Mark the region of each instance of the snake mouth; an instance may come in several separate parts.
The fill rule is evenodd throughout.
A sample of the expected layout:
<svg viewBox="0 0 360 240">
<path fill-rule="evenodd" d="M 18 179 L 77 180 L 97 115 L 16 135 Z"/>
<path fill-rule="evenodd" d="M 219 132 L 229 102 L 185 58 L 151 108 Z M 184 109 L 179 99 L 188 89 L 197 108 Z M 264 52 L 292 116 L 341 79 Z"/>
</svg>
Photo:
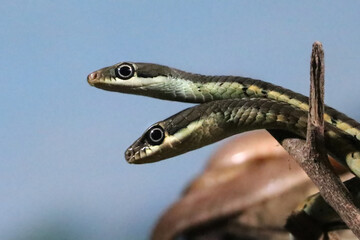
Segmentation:
<svg viewBox="0 0 360 240">
<path fill-rule="evenodd" d="M 146 152 L 146 148 L 140 146 L 135 143 L 138 143 L 140 141 L 137 141 L 125 151 L 125 159 L 128 163 L 133 164 L 147 163 L 146 159 L 147 161 L 148 156 Z"/>
<path fill-rule="evenodd" d="M 126 161 L 130 164 L 140 164 L 151 163 L 159 160 L 156 159 L 152 160 L 152 159 L 150 156 L 146 155 L 145 151 L 137 151 L 132 148 L 128 148 L 125 152 L 125 157 Z M 145 154 L 143 157 L 142 153 Z"/>
<path fill-rule="evenodd" d="M 148 147 L 132 146 L 125 151 L 125 160 L 130 164 L 144 164 L 157 162 L 167 158 L 167 157 L 163 155 L 161 151 L 156 151 L 155 155 L 154 152 L 147 152 Z M 172 156 L 167 156 L 170 157 Z"/>
<path fill-rule="evenodd" d="M 133 149 L 134 148 L 128 148 L 125 152 L 125 158 L 128 163 L 135 163 L 136 160 L 135 155 L 136 155 Z"/>
</svg>

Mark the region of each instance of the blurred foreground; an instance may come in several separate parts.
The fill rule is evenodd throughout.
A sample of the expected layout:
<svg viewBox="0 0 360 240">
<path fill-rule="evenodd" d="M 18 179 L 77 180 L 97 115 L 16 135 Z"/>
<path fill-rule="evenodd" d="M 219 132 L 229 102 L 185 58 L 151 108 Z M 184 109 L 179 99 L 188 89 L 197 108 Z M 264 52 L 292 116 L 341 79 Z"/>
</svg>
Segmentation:
<svg viewBox="0 0 360 240">
<path fill-rule="evenodd" d="M 303 171 L 271 135 L 264 130 L 260 130 L 240 135 L 228 142 L 213 155 L 203 173 L 188 186 L 180 199 L 170 207 L 160 219 L 153 232 L 153 239 L 161 240 L 172 239 L 180 234 L 188 239 L 290 239 L 290 235 L 284 228 L 287 218 L 308 196 L 318 191 Z M 348 229 L 337 233 L 330 232 L 330 239 L 338 239 L 339 235 L 343 239 L 356 239 Z M 343 173 L 347 171 L 333 161 L 338 173 Z M 349 174 L 343 178 L 350 178 Z"/>
</svg>

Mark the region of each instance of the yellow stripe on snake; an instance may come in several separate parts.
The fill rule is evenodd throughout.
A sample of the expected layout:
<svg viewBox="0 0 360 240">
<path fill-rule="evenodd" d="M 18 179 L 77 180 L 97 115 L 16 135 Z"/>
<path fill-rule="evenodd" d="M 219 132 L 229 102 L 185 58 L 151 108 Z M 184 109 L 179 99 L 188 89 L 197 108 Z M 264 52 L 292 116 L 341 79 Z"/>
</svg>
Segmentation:
<svg viewBox="0 0 360 240">
<path fill-rule="evenodd" d="M 241 132 L 257 129 L 280 130 L 285 130 L 301 138 L 305 138 L 307 124 L 308 98 L 300 94 L 276 85 L 259 80 L 234 76 L 209 76 L 189 73 L 176 69 L 156 64 L 123 62 L 96 71 L 90 74 L 87 79 L 90 85 L 105 90 L 147 96 L 161 99 L 202 104 L 184 110 L 162 121 L 156 123 L 149 127 L 142 136 L 127 149 L 125 157 L 128 162 L 137 164 L 154 162 L 166 159 L 204 146 Z M 330 107 L 325 106 L 325 144 L 329 154 L 353 172 L 356 176 L 360 178 L 360 126 L 358 122 Z M 321 222 L 328 223 L 333 222 L 337 215 L 328 207 L 319 194 L 309 198 L 302 210 Z M 360 189 L 353 187 L 353 194 L 358 193 Z M 358 179 L 347 182 L 357 185 Z"/>
<path fill-rule="evenodd" d="M 197 103 L 204 103 L 179 113 L 150 127 L 141 138 L 134 143 L 126 152 L 126 159 L 131 163 L 142 163 L 153 162 L 161 160 L 196 149 L 237 133 L 254 129 L 280 129 L 289 131 L 301 137 L 305 137 L 308 105 L 308 98 L 292 91 L 260 80 L 234 76 L 209 76 L 189 73 L 176 69 L 161 65 L 146 63 L 135 63 L 123 62 L 101 69 L 89 74 L 88 79 L 90 85 L 106 90 L 141 95 L 170 100 Z M 326 105 L 324 118 L 326 122 L 326 143 L 329 153 L 341 163 L 349 167 L 351 171 L 360 177 L 360 130 L 359 123 L 334 109 Z"/>
</svg>

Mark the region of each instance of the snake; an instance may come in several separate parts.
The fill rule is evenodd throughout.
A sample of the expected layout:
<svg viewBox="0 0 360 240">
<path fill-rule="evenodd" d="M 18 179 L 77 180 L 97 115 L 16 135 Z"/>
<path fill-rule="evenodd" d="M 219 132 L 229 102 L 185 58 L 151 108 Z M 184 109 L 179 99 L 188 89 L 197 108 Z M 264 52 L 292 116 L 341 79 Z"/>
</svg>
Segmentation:
<svg viewBox="0 0 360 240">
<path fill-rule="evenodd" d="M 241 132 L 258 129 L 277 130 L 284 130 L 304 139 L 306 137 L 307 117 L 309 108 L 308 97 L 285 88 L 261 80 L 237 76 L 211 76 L 191 73 L 159 64 L 147 63 L 121 62 L 114 65 L 97 70 L 88 75 L 87 80 L 90 85 L 104 90 L 145 96 L 168 100 L 195 103 L 202 103 L 186 109 L 164 120 L 151 125 L 125 152 L 125 159 L 130 163 L 139 164 L 156 162 L 173 157 L 210 144 Z M 324 137 L 328 153 L 343 165 L 348 167 L 356 176 L 360 178 L 360 125 L 357 121 L 334 109 L 325 105 L 324 119 L 325 123 Z M 321 195 L 317 194 L 309 198 L 302 210 L 319 221 L 328 222 L 339 218 L 322 199 Z M 355 183 L 357 186 L 358 178 L 354 179 Z M 357 188 L 355 192 L 360 192 Z"/>
<path fill-rule="evenodd" d="M 98 88 L 105 90 L 151 97 L 167 100 L 194 103 L 202 103 L 225 99 L 258 98 L 265 98 L 287 103 L 303 110 L 309 111 L 308 97 L 285 88 L 261 80 L 237 76 L 210 76 L 190 73 L 163 65 L 148 63 L 121 62 L 117 64 L 97 70 L 88 75 L 87 79 L 89 84 Z M 335 126 L 339 129 L 360 140 L 360 125 L 357 121 L 334 109 L 328 106 L 325 106 L 324 120 Z"/>
<path fill-rule="evenodd" d="M 285 88 L 260 80 L 236 76 L 210 76 L 191 73 L 159 64 L 145 63 L 123 62 L 97 70 L 87 76 L 88 84 L 104 90 L 140 95 L 162 99 L 202 104 L 185 110 L 165 120 L 152 125 L 138 140 L 127 149 L 125 157 L 129 163 L 151 163 L 172 157 L 204 146 L 241 132 L 257 129 L 279 129 L 289 131 L 300 137 L 304 138 L 306 132 L 307 112 L 309 108 L 308 97 Z M 327 148 L 330 154 L 341 163 L 349 168 L 355 175 L 360 176 L 359 146 L 360 142 L 360 125 L 357 121 L 330 107 L 325 105 L 324 119 L 326 123 L 325 133 Z"/>
<path fill-rule="evenodd" d="M 299 137 L 304 139 L 306 135 L 307 123 L 307 112 L 285 103 L 267 99 L 226 99 L 224 100 L 218 100 L 198 105 L 184 110 L 164 120 L 151 125 L 140 138 L 135 141 L 125 152 L 125 157 L 128 162 L 138 164 L 155 162 L 176 156 L 192 150 L 200 148 L 241 132 L 259 129 L 265 129 L 270 130 L 275 129 L 289 131 Z M 325 141 L 329 154 L 339 161 L 342 164 L 349 167 L 357 176 L 360 176 L 360 142 L 347 134 L 335 128 L 332 124 L 325 123 Z"/>
</svg>

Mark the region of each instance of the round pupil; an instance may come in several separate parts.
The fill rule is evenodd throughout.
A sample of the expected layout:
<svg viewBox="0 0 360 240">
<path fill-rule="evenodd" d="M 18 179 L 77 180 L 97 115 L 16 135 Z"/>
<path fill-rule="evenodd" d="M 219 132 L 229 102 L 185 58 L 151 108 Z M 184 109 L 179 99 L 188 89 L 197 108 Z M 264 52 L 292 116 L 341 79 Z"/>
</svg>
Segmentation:
<svg viewBox="0 0 360 240">
<path fill-rule="evenodd" d="M 151 140 L 155 141 L 156 142 L 161 140 L 163 136 L 163 132 L 160 129 L 156 128 L 152 130 L 151 129 L 150 136 Z"/>
<path fill-rule="evenodd" d="M 130 66 L 121 66 L 119 70 L 120 75 L 124 76 L 125 77 L 129 76 L 132 72 L 132 70 Z"/>
</svg>

